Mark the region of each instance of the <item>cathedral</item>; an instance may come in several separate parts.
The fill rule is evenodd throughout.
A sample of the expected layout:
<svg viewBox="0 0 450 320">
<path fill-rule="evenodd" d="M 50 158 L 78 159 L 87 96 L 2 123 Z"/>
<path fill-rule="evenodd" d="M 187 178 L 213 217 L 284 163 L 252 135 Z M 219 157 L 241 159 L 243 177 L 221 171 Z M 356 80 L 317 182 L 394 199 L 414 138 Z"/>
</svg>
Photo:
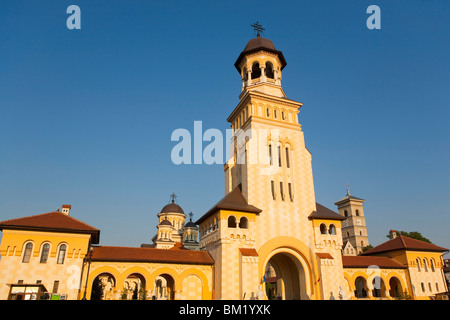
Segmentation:
<svg viewBox="0 0 450 320">
<path fill-rule="evenodd" d="M 72 217 L 70 204 L 57 211 L 2 221 L 0 226 L 3 236 L 0 246 L 0 299 L 42 299 L 69 300 L 92 299 L 117 300 L 123 299 L 188 300 L 252 300 L 267 299 L 288 300 L 433 299 L 448 290 L 443 273 L 443 255 L 448 249 L 400 235 L 392 230 L 392 239 L 370 249 L 364 212 L 364 199 L 351 195 L 348 186 L 346 195 L 335 203 L 335 211 L 316 202 L 310 153 L 306 147 L 299 114 L 302 103 L 287 98 L 282 86 L 282 73 L 287 64 L 284 54 L 276 48 L 273 42 L 259 35 L 248 41 L 234 65 L 242 83 L 239 101 L 227 119 L 233 131 L 231 157 L 224 166 L 225 197 L 211 203 L 211 208 L 195 221 L 187 215 L 173 193 L 170 203 L 163 205 L 158 217 L 157 231 L 150 243 L 136 247 L 100 246 L 100 230 Z"/>
</svg>

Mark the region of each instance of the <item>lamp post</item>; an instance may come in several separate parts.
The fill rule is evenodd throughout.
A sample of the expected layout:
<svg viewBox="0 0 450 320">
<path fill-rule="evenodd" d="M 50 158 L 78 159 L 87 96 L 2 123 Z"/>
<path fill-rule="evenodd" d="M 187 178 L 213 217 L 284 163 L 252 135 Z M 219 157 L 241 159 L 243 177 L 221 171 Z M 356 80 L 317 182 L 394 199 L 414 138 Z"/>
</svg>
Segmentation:
<svg viewBox="0 0 450 320">
<path fill-rule="evenodd" d="M 86 255 L 88 262 L 88 268 L 86 276 L 86 280 L 84 292 L 82 300 L 87 300 L 86 297 L 88 281 L 90 267 L 91 261 L 92 256 L 94 249 L 95 248 L 91 247 L 90 246 L 88 254 Z"/>
</svg>

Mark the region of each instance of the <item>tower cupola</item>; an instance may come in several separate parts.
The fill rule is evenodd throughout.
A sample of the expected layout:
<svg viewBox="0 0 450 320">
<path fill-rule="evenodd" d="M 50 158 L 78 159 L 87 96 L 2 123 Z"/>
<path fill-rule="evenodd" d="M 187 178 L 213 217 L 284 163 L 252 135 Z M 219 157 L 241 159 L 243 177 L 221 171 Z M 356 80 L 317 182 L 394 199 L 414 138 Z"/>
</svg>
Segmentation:
<svg viewBox="0 0 450 320">
<path fill-rule="evenodd" d="M 250 39 L 244 49 L 239 56 L 234 65 L 241 76 L 242 84 L 242 91 L 251 90 L 255 90 L 277 96 L 282 97 L 286 97 L 281 87 L 281 72 L 287 64 L 282 52 L 277 50 L 271 40 L 260 36 L 259 31 L 256 38 Z"/>
</svg>

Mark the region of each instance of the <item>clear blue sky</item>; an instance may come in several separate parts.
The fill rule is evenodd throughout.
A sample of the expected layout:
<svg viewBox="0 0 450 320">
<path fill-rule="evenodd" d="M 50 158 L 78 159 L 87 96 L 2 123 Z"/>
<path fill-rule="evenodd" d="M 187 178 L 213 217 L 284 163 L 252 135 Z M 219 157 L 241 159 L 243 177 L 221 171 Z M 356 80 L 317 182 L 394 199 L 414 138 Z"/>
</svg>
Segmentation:
<svg viewBox="0 0 450 320">
<path fill-rule="evenodd" d="M 365 210 L 370 243 L 377 245 L 387 240 L 386 235 L 390 229 L 420 232 L 438 245 L 450 248 L 450 132 L 449 128 L 450 72 L 450 2 L 445 0 L 373 1 L 118 1 L 36 1 L 2 0 L 0 4 L 0 220 L 53 211 L 63 204 L 72 204 L 72 216 L 101 229 L 101 244 L 131 246 L 149 243 L 156 230 L 156 216 L 174 191 L 186 213 L 192 211 L 197 219 L 224 195 L 223 165 L 174 165 L 171 161 L 171 132 L 179 127 L 193 131 L 193 121 L 202 120 L 204 129 L 217 128 L 223 131 L 229 127 L 226 119 L 237 104 L 241 86 L 240 78 L 233 64 L 249 39 L 255 37 L 250 24 L 258 20 L 266 29 L 264 36 L 271 39 L 287 60 L 282 82 L 287 97 L 304 103 L 299 116 L 308 148 L 311 152 L 317 202 L 335 210 L 334 202 L 345 195 L 345 184 L 349 184 L 352 195 L 366 199 Z M 368 30 L 366 9 L 371 3 L 381 7 L 381 30 Z M 66 8 L 73 3 L 81 8 L 81 30 L 68 30 Z"/>
</svg>

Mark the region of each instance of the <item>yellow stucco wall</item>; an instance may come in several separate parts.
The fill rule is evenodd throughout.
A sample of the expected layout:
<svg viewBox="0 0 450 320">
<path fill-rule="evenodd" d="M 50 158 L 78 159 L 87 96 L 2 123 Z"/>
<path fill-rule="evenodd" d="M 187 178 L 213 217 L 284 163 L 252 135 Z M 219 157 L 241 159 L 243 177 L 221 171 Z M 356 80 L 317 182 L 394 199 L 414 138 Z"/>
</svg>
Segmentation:
<svg viewBox="0 0 450 320">
<path fill-rule="evenodd" d="M 55 281 L 59 281 L 58 293 L 67 294 L 67 299 L 77 299 L 82 267 L 82 262 L 87 252 L 90 235 L 65 233 L 7 230 L 3 230 L 3 237 L 0 246 L 0 253 L 2 257 L 0 263 L 0 299 L 7 299 L 10 287 L 6 284 L 16 284 L 20 279 L 26 284 L 36 284 L 37 280 L 41 282 L 50 293 L 53 289 Z M 61 244 L 66 244 L 67 248 L 64 264 L 57 264 L 57 257 L 58 249 Z M 42 246 L 46 243 L 50 244 L 50 250 L 47 263 L 40 263 L 40 256 L 42 252 Z M 27 243 L 32 243 L 33 247 L 29 263 L 22 262 L 23 258 L 24 248 Z"/>
</svg>

